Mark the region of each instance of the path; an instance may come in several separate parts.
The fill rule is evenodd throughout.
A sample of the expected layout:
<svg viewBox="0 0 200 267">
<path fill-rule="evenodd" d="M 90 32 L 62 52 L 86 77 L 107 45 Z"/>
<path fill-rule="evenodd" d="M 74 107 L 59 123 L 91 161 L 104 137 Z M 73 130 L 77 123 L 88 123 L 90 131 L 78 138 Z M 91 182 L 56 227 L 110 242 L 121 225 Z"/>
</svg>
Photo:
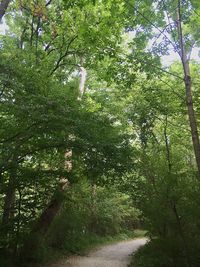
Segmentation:
<svg viewBox="0 0 200 267">
<path fill-rule="evenodd" d="M 86 256 L 73 256 L 59 264 L 54 265 L 51 267 L 127 267 L 130 262 L 131 258 L 131 254 L 138 249 L 138 248 L 146 243 L 146 239 L 144 238 L 139 238 L 141 239 L 137 239 L 129 241 L 125 241 L 117 243 L 118 244 L 107 245 L 97 249 L 97 250 L 91 252 Z"/>
</svg>

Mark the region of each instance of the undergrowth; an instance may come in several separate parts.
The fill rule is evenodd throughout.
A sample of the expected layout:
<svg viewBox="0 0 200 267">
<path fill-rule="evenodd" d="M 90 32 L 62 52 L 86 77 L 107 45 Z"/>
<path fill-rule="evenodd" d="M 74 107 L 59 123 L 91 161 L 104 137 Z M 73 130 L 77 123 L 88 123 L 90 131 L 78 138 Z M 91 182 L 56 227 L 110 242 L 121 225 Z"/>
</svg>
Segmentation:
<svg viewBox="0 0 200 267">
<path fill-rule="evenodd" d="M 116 235 L 112 236 L 100 236 L 93 234 L 89 234 L 79 239 L 79 241 L 67 244 L 66 245 L 66 246 L 61 249 L 54 248 L 50 247 L 47 247 L 39 248 L 43 250 L 41 254 L 42 256 L 43 257 L 39 259 L 42 264 L 45 264 L 59 261 L 68 256 L 73 255 L 79 255 L 83 256 L 87 254 L 90 250 L 102 245 L 106 245 L 118 242 L 132 239 L 137 238 L 144 237 L 146 233 L 146 231 L 138 229 L 137 230 L 131 231 L 125 231 Z M 41 267 L 41 265 L 38 266 Z"/>
</svg>

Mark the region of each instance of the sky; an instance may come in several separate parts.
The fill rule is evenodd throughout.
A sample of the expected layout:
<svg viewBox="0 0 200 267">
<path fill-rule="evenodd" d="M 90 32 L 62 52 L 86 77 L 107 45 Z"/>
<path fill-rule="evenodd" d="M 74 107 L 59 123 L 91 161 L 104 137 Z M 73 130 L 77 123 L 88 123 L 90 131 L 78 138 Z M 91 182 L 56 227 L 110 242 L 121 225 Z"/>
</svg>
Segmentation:
<svg viewBox="0 0 200 267">
<path fill-rule="evenodd" d="M 6 32 L 7 27 L 8 28 L 5 23 L 4 18 L 2 22 L 0 22 L 0 34 L 2 35 L 3 33 L 3 36 Z"/>
<path fill-rule="evenodd" d="M 170 55 L 162 56 L 162 64 L 165 66 L 169 66 L 175 61 L 180 60 L 180 58 L 178 54 L 176 52 L 172 51 L 171 51 Z M 200 63 L 200 58 L 199 53 L 200 55 L 200 49 L 196 47 L 194 47 L 191 54 L 191 59 L 195 60 Z"/>
<path fill-rule="evenodd" d="M 171 41 L 172 44 L 173 42 L 173 41 L 170 35 L 166 32 L 163 33 L 165 34 L 161 34 L 157 29 L 154 30 L 155 34 L 155 37 L 149 41 L 148 45 L 147 46 L 147 50 L 149 49 L 151 50 L 152 45 L 158 45 L 163 43 L 166 38 Z M 163 55 L 161 58 L 161 59 L 163 66 L 169 66 L 175 61 L 180 60 L 180 57 L 177 52 L 174 51 L 173 44 L 172 46 L 169 42 L 168 47 L 169 51 L 170 49 L 170 54 L 168 55 Z M 196 47 L 195 46 L 192 50 L 191 56 L 190 59 L 193 59 L 199 62 L 200 62 L 200 58 L 199 55 L 200 49 Z M 158 36 L 160 37 L 157 37 Z"/>
</svg>

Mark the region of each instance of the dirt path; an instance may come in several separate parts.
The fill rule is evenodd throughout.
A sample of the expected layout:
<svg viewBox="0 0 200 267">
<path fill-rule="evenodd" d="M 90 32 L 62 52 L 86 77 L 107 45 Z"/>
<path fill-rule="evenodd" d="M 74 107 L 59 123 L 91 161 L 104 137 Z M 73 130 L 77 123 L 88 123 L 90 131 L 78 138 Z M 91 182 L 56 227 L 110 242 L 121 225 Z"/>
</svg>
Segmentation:
<svg viewBox="0 0 200 267">
<path fill-rule="evenodd" d="M 130 262 L 131 258 L 131 254 L 138 249 L 138 248 L 146 243 L 146 239 L 144 238 L 140 238 L 142 239 L 137 239 L 129 241 L 125 241 L 117 243 L 118 244 L 107 245 L 97 249 L 97 250 L 91 252 L 86 256 L 77 256 L 71 257 L 59 264 L 54 265 L 51 267 L 127 267 L 127 266 Z"/>
</svg>

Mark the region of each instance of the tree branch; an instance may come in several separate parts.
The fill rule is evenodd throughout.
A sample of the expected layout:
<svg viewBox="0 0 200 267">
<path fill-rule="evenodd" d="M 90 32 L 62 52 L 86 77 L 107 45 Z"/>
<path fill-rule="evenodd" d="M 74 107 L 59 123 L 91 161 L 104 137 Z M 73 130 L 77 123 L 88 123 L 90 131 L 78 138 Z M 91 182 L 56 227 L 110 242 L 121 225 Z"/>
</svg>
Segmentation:
<svg viewBox="0 0 200 267">
<path fill-rule="evenodd" d="M 52 71 L 51 70 L 50 76 L 59 68 L 62 61 L 69 53 L 69 49 L 71 45 L 75 40 L 75 38 L 76 40 L 78 36 L 77 35 L 73 37 L 69 42 L 66 49 L 65 53 L 62 55 L 61 55 L 56 64 L 56 65 Z"/>
</svg>

